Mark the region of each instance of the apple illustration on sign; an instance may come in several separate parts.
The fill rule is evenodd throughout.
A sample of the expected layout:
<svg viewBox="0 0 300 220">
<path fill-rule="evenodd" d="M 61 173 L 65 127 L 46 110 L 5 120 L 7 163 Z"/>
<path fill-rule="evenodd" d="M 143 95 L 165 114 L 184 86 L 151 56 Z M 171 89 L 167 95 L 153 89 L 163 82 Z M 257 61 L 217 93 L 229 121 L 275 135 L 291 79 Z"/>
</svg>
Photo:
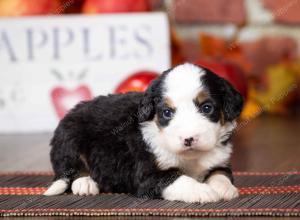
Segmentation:
<svg viewBox="0 0 300 220">
<path fill-rule="evenodd" d="M 60 119 L 64 117 L 67 112 L 78 103 L 85 100 L 89 100 L 93 97 L 92 96 L 91 92 L 88 86 L 84 85 L 79 85 L 78 87 L 72 90 L 64 88 L 65 87 L 57 87 L 52 90 L 51 93 L 52 102 L 55 108 L 57 114 Z"/>
<path fill-rule="evenodd" d="M 155 72 L 151 71 L 139 71 L 131 75 L 124 80 L 119 84 L 115 90 L 115 93 L 124 93 L 132 91 L 141 92 L 145 91 L 152 80 L 153 80 L 158 77 L 159 74 Z"/>
<path fill-rule="evenodd" d="M 51 91 L 51 99 L 56 113 L 59 119 L 62 119 L 70 109 L 74 107 L 75 105 L 81 101 L 89 100 L 93 97 L 90 89 L 87 85 L 80 83 L 79 85 L 78 82 L 76 84 L 76 85 L 73 84 L 72 88 L 67 87 L 59 86 L 54 87 Z M 81 73 L 77 75 L 70 73 L 67 78 L 63 77 L 63 74 L 62 74 L 55 70 L 52 70 L 52 72 L 56 77 L 58 79 L 65 82 L 66 84 L 66 81 L 71 81 L 73 82 L 80 81 L 85 77 L 86 71 L 84 71 Z"/>
</svg>

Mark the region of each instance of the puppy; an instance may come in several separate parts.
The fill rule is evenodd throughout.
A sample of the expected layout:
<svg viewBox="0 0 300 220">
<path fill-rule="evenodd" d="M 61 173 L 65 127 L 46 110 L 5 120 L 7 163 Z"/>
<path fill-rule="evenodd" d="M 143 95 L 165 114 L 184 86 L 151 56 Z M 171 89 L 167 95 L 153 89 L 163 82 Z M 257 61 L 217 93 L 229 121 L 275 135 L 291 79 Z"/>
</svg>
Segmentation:
<svg viewBox="0 0 300 220">
<path fill-rule="evenodd" d="M 60 122 L 51 141 L 51 160 L 55 174 L 55 180 L 44 195 L 56 195 L 64 193 L 70 186 L 74 194 L 83 195 L 94 195 L 100 192 L 129 193 L 138 197 L 153 198 L 160 198 L 188 202 L 214 202 L 222 199 L 229 200 L 238 196 L 238 191 L 234 186 L 229 161 L 232 148 L 230 141 L 235 125 L 235 120 L 242 110 L 243 100 L 241 96 L 230 84 L 207 69 L 191 64 L 183 64 L 162 73 L 158 79 L 154 80 L 144 94 L 135 92 L 117 95 L 100 96 L 90 101 L 80 103 L 67 114 Z M 77 178 L 83 165 L 87 166 L 90 176 Z"/>
</svg>

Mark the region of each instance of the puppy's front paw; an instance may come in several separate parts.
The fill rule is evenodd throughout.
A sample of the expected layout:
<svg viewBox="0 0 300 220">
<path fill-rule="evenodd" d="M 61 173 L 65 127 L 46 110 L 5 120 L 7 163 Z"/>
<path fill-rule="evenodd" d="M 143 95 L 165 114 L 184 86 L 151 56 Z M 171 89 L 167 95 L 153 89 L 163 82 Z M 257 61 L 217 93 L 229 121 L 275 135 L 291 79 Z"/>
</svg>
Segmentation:
<svg viewBox="0 0 300 220">
<path fill-rule="evenodd" d="M 231 184 L 230 186 L 229 184 L 225 190 L 223 190 L 222 194 L 224 195 L 219 195 L 225 200 L 230 200 L 238 197 L 239 195 L 238 189 L 233 185 Z"/>
<path fill-rule="evenodd" d="M 218 194 L 222 199 L 226 200 L 230 200 L 235 198 L 239 196 L 238 190 L 230 181 L 227 177 L 221 174 L 216 174 L 209 178 L 208 183 Z"/>
<path fill-rule="evenodd" d="M 58 195 L 62 194 L 67 190 L 69 181 L 65 179 L 60 179 L 55 181 L 54 181 L 49 188 L 45 191 L 43 195 L 48 196 Z"/>
<path fill-rule="evenodd" d="M 99 194 L 99 190 L 98 185 L 90 176 L 86 177 L 81 177 L 77 179 L 73 182 L 71 187 L 73 194 L 82 196 L 85 195 L 95 195 Z"/>
<path fill-rule="evenodd" d="M 164 189 L 163 194 L 163 198 L 169 200 L 174 201 L 174 200 L 178 201 L 191 202 L 200 202 L 202 203 L 215 202 L 221 199 L 220 198 L 216 192 L 208 185 L 203 183 L 200 183 L 194 179 L 190 177 L 183 175 L 176 180 L 170 185 Z"/>
</svg>

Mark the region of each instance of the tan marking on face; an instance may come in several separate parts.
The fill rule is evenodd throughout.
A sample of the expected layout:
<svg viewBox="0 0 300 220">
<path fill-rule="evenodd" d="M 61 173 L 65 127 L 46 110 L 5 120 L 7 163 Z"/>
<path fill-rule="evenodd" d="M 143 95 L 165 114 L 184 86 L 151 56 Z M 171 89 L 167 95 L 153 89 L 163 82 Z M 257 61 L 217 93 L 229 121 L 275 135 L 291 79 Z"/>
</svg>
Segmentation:
<svg viewBox="0 0 300 220">
<path fill-rule="evenodd" d="M 203 91 L 202 91 L 200 92 L 199 92 L 196 98 L 197 102 L 200 104 L 207 100 L 207 99 L 211 97 L 209 95 L 207 92 Z"/>
<path fill-rule="evenodd" d="M 171 99 L 167 97 L 166 97 L 164 101 L 165 105 L 171 109 L 175 109 L 175 107 Z M 158 117 L 157 114 L 155 114 L 154 119 L 153 119 L 160 131 L 162 131 L 163 128 L 161 126 L 158 121 Z"/>
<path fill-rule="evenodd" d="M 166 106 L 167 106 L 172 109 L 175 109 L 175 105 L 174 104 L 170 98 L 166 97 L 164 102 Z"/>
</svg>

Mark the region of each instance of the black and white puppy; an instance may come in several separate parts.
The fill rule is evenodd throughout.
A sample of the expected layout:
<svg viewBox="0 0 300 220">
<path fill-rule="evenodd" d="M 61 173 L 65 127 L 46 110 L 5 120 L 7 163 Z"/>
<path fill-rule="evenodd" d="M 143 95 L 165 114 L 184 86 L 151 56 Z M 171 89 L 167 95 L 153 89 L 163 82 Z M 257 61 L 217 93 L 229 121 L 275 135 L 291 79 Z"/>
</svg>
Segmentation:
<svg viewBox="0 0 300 220">
<path fill-rule="evenodd" d="M 52 141 L 51 160 L 55 174 L 55 180 L 44 195 L 56 195 L 64 193 L 70 186 L 74 194 L 83 195 L 94 195 L 100 192 L 130 193 L 139 197 L 160 198 L 190 202 L 214 202 L 222 199 L 227 200 L 237 197 L 239 193 L 232 183 L 233 179 L 229 163 L 232 146 L 230 139 L 236 124 L 235 120 L 242 110 L 243 100 L 241 96 L 230 84 L 207 69 L 191 64 L 183 64 L 164 72 L 158 79 L 154 80 L 144 93 L 131 93 L 116 95 L 100 96 L 90 101 L 80 103 L 65 116 L 56 129 Z M 84 163 L 88 169 L 90 176 L 86 177 L 79 177 L 79 172 Z"/>
</svg>

